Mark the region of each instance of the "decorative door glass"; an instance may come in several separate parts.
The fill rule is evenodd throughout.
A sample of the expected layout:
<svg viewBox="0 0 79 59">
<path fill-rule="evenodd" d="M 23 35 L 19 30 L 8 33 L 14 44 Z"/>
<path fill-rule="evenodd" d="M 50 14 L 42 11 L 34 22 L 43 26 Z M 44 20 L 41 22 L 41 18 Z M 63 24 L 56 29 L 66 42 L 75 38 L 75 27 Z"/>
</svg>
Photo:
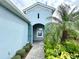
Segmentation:
<svg viewBox="0 0 79 59">
<path fill-rule="evenodd" d="M 37 37 L 43 37 L 43 29 L 41 28 L 40 27 L 37 31 Z"/>
</svg>

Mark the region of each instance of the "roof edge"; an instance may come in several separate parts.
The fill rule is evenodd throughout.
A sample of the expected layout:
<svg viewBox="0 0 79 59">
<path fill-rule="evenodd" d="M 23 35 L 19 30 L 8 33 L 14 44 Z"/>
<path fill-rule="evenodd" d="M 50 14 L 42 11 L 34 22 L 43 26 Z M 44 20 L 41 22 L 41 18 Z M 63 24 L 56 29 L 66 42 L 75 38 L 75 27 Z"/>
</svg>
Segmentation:
<svg viewBox="0 0 79 59">
<path fill-rule="evenodd" d="M 40 5 L 45 6 L 45 7 L 53 10 L 54 12 L 55 10 L 55 8 L 51 6 L 44 4 L 40 2 L 37 2 L 28 7 L 22 10 L 24 11 L 28 10 L 34 7 L 35 6 Z"/>
<path fill-rule="evenodd" d="M 30 22 L 26 17 L 24 14 L 24 13 L 21 12 L 11 1 L 7 0 L 0 0 L 0 4 L 6 8 L 10 11 L 12 12 L 23 20 L 28 23 L 30 23 Z M 5 2 L 5 3 L 4 4 L 4 2 Z"/>
</svg>

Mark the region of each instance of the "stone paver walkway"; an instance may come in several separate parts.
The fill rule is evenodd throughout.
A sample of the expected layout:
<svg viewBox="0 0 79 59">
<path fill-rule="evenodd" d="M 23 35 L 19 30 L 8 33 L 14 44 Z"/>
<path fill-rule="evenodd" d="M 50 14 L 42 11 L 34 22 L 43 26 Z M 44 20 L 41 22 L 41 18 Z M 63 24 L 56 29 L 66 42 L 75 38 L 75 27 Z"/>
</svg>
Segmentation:
<svg viewBox="0 0 79 59">
<path fill-rule="evenodd" d="M 43 46 L 43 42 L 42 41 L 40 42 L 36 42 L 34 43 L 32 48 L 28 54 L 25 59 L 44 59 L 44 51 Z"/>
</svg>

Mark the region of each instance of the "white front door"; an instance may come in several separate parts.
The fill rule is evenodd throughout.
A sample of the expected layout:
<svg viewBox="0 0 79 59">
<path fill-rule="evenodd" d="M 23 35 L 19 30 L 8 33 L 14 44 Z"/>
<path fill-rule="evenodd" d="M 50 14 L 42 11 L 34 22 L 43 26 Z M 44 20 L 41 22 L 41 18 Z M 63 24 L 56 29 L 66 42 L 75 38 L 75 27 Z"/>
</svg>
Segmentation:
<svg viewBox="0 0 79 59">
<path fill-rule="evenodd" d="M 38 40 L 43 40 L 43 29 L 42 28 L 38 28 L 36 34 L 37 41 Z"/>
<path fill-rule="evenodd" d="M 43 37 L 43 29 L 41 28 L 40 27 L 37 31 L 37 37 Z"/>
</svg>

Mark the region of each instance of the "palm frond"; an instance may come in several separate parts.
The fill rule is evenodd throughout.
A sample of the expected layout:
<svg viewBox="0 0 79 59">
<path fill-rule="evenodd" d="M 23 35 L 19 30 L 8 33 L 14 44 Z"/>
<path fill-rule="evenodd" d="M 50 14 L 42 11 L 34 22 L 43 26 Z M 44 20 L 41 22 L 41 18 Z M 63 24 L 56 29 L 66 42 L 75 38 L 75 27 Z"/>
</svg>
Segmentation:
<svg viewBox="0 0 79 59">
<path fill-rule="evenodd" d="M 60 22 L 58 23 L 62 23 L 63 22 L 59 19 L 55 17 L 53 17 L 54 20 Z"/>
<path fill-rule="evenodd" d="M 79 10 L 73 13 L 72 14 L 73 17 L 77 16 L 78 14 L 79 16 Z"/>
<path fill-rule="evenodd" d="M 59 6 L 57 11 L 61 17 L 63 21 L 68 21 L 68 15 L 70 7 L 69 5 L 65 4 L 63 5 L 61 5 Z"/>
<path fill-rule="evenodd" d="M 71 12 L 73 13 L 69 14 L 69 19 L 70 21 L 74 21 L 79 20 L 79 11 L 75 11 L 77 12 Z"/>
<path fill-rule="evenodd" d="M 75 10 L 79 7 L 75 6 L 71 11 L 69 14 L 74 14 L 72 13 L 76 11 Z"/>
</svg>

